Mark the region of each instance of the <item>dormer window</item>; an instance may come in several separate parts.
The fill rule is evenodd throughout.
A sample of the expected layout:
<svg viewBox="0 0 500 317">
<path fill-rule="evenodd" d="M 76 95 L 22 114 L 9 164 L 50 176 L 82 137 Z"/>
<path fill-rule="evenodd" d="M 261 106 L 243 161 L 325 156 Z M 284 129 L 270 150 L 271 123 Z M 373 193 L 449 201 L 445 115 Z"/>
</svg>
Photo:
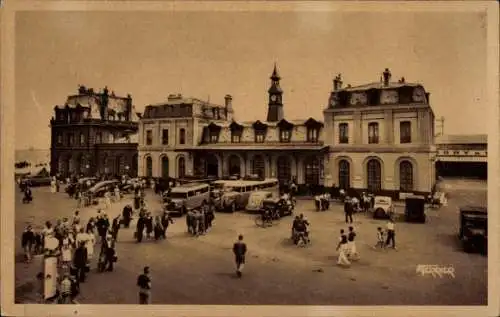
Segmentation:
<svg viewBox="0 0 500 317">
<path fill-rule="evenodd" d="M 210 135 L 210 143 L 217 143 L 218 141 L 218 133 L 215 133 L 213 131 Z"/>
<path fill-rule="evenodd" d="M 255 142 L 258 143 L 263 143 L 265 139 L 265 132 L 263 131 L 256 131 L 255 134 Z"/>
<path fill-rule="evenodd" d="M 318 142 L 319 130 L 315 128 L 308 128 L 307 131 L 307 142 Z"/>
<path fill-rule="evenodd" d="M 281 130 L 280 133 L 280 142 L 290 142 L 291 136 L 291 131 L 289 130 Z"/>
<path fill-rule="evenodd" d="M 255 135 L 255 142 L 258 143 L 262 143 L 265 141 L 265 137 L 267 130 L 267 125 L 259 121 L 257 121 L 253 124 L 252 128 L 253 127 Z"/>
<path fill-rule="evenodd" d="M 241 141 L 241 135 L 239 134 L 232 134 L 231 138 L 231 142 L 234 143 L 240 143 Z"/>
<path fill-rule="evenodd" d="M 231 131 L 231 142 L 234 143 L 240 143 L 243 130 L 243 126 L 233 121 L 230 125 L 229 127 Z"/>
</svg>

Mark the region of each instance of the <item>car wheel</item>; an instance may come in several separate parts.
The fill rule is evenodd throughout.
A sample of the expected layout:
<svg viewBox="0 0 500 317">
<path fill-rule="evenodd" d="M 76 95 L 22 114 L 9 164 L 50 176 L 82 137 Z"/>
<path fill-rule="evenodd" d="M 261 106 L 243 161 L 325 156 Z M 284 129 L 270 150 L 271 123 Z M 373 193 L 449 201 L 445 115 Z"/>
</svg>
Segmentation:
<svg viewBox="0 0 500 317">
<path fill-rule="evenodd" d="M 381 208 L 377 208 L 374 212 L 373 217 L 376 218 L 383 218 L 385 214 L 384 210 Z"/>
</svg>

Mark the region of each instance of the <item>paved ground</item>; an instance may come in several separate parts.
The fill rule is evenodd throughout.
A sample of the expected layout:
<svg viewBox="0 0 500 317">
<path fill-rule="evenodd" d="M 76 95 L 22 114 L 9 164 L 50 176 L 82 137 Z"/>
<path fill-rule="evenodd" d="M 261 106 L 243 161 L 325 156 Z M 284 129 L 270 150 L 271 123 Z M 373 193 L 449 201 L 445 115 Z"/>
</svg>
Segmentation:
<svg viewBox="0 0 500 317">
<path fill-rule="evenodd" d="M 205 236 L 194 238 L 185 234 L 185 218 L 180 218 L 171 226 L 167 241 L 135 243 L 132 229 L 121 229 L 117 246 L 118 263 L 114 272 L 100 274 L 93 271 L 86 283 L 82 284 L 81 295 L 78 300 L 82 303 L 137 304 L 136 278 L 145 264 L 151 266 L 153 283 L 153 304 L 246 304 L 373 305 L 485 305 L 487 296 L 487 258 L 480 255 L 461 252 L 456 238 L 458 221 L 457 207 L 466 204 L 486 204 L 486 184 L 474 183 L 469 191 L 459 180 L 449 182 L 451 198 L 447 207 L 428 211 L 428 224 L 396 223 L 398 250 L 375 250 L 371 247 L 376 241 L 376 227 L 386 224 L 363 215 L 356 216 L 354 225 L 358 233 L 357 247 L 362 258 L 347 269 L 336 266 L 336 246 L 339 229 L 348 227 L 343 221 L 342 206 L 334 204 L 329 212 L 315 213 L 312 201 L 299 201 L 297 210 L 310 219 L 313 244 L 304 248 L 298 248 L 289 241 L 291 218 L 285 218 L 277 225 L 265 229 L 256 227 L 252 216 L 244 213 L 228 214 L 217 214 L 213 231 Z M 49 194 L 47 187 L 34 190 L 35 204 L 23 205 L 17 196 L 16 217 L 16 246 L 20 254 L 19 238 L 26 221 L 41 223 L 45 220 L 73 213 L 76 203 L 64 194 Z M 41 264 L 16 264 L 16 297 L 19 302 L 33 301 L 30 282 L 41 268 Z M 231 247 L 239 233 L 244 234 L 249 252 L 243 279 L 235 279 Z M 421 276 L 415 272 L 418 264 L 454 265 L 456 278 Z M 108 212 L 112 217 L 119 212 L 126 201 L 115 203 Z M 147 198 L 152 209 L 158 207 L 158 198 L 149 193 Z M 82 219 L 94 214 L 95 209 L 81 210 Z"/>
</svg>

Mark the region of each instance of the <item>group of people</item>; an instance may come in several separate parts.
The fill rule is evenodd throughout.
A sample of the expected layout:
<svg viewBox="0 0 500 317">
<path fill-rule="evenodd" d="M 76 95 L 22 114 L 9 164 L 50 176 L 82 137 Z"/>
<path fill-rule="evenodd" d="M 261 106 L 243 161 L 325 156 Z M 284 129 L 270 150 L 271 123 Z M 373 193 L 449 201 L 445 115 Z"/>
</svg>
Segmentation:
<svg viewBox="0 0 500 317">
<path fill-rule="evenodd" d="M 355 240 L 356 234 L 353 227 L 349 225 L 348 232 L 346 234 L 344 229 L 340 229 L 340 236 L 338 244 L 336 249 L 339 253 L 338 256 L 337 264 L 347 266 L 345 265 L 350 265 L 352 260 L 356 260 L 360 258 L 357 252 L 356 247 Z"/>
<path fill-rule="evenodd" d="M 213 202 L 212 202 L 207 205 L 205 205 L 199 208 L 188 211 L 186 215 L 186 220 L 187 232 L 194 236 L 204 235 L 212 228 L 213 222 L 215 219 L 215 206 Z"/>
<path fill-rule="evenodd" d="M 174 222 L 168 211 L 164 210 L 161 216 L 157 216 L 153 218 L 152 212 L 145 210 L 147 209 L 142 209 L 139 213 L 136 225 L 135 237 L 138 243 L 142 242 L 144 238 L 144 233 L 147 240 L 153 239 L 156 241 L 168 238 L 167 237 L 167 230 L 169 225 L 174 223 Z"/>
<path fill-rule="evenodd" d="M 323 194 L 319 194 L 314 196 L 316 211 L 325 211 L 329 209 L 330 202 L 331 196 L 329 193 L 325 192 Z"/>
</svg>

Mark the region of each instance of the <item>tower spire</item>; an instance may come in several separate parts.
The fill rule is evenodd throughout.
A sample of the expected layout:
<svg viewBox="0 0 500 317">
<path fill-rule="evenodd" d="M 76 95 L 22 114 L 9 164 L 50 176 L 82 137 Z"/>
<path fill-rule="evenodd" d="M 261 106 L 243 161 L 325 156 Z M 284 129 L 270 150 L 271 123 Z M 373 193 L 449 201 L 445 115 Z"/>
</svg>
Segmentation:
<svg viewBox="0 0 500 317">
<path fill-rule="evenodd" d="M 271 76 L 270 79 L 274 81 L 279 81 L 281 78 L 278 73 L 277 69 L 277 65 L 275 61 L 274 64 L 274 68 Z"/>
<path fill-rule="evenodd" d="M 283 101 L 282 99 L 283 91 L 280 86 L 280 80 L 281 78 L 278 73 L 276 62 L 275 61 L 272 74 L 270 78 L 271 80 L 271 85 L 268 90 L 269 98 L 268 109 L 267 122 L 276 122 L 282 120 L 284 115 L 283 112 Z"/>
</svg>

